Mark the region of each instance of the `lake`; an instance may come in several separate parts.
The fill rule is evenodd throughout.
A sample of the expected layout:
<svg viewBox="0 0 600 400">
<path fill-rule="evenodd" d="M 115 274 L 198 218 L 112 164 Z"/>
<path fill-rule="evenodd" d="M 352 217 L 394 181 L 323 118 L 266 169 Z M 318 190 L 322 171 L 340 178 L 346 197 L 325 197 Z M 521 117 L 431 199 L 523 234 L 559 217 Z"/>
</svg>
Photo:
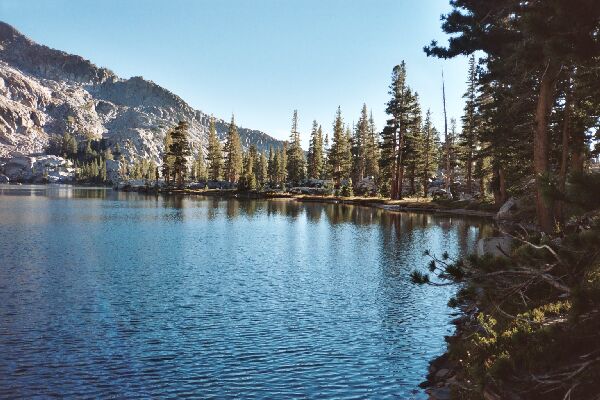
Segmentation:
<svg viewBox="0 0 600 400">
<path fill-rule="evenodd" d="M 456 289 L 413 286 L 408 275 L 415 267 L 425 271 L 428 260 L 424 250 L 456 256 L 474 251 L 478 237 L 490 234 L 491 225 L 483 220 L 423 214 L 391 212 L 367 207 L 296 202 L 292 200 L 239 200 L 197 196 L 169 197 L 117 192 L 110 189 L 61 186 L 0 186 L 0 397 L 135 397 L 258 398 L 425 398 L 418 385 L 426 375 L 428 362 L 446 349 L 443 336 L 453 333 L 451 310 L 446 303 Z"/>
</svg>

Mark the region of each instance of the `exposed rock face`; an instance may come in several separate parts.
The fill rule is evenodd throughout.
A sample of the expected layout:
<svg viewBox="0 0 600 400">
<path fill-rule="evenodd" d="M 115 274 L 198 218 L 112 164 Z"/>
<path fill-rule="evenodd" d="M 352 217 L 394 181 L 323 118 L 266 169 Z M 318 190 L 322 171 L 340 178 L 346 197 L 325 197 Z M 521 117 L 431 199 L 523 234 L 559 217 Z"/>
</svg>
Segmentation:
<svg viewBox="0 0 600 400">
<path fill-rule="evenodd" d="M 49 135 L 62 135 L 67 131 L 80 137 L 105 138 L 112 147 L 118 143 L 127 159 L 146 158 L 160 163 L 164 137 L 167 130 L 182 119 L 190 124 L 189 137 L 194 154 L 207 145 L 208 123 L 211 116 L 192 108 L 179 97 L 156 84 L 139 77 L 121 79 L 108 69 L 98 67 L 81 57 L 36 44 L 6 23 L 0 22 L 0 157 L 5 157 L 15 151 L 25 154 L 41 152 L 47 144 Z M 281 146 L 281 142 L 260 131 L 238 128 L 244 147 L 254 144 L 261 150 Z M 218 135 L 224 139 L 228 126 L 224 120 L 216 120 Z"/>
<path fill-rule="evenodd" d="M 63 158 L 52 155 L 43 155 L 39 156 L 20 156 L 11 158 L 8 162 L 0 165 L 0 170 L 9 181 L 49 182 L 55 183 L 58 182 L 69 182 L 75 179 L 75 170 L 71 162 Z M 1 184 L 3 179 L 0 179 Z"/>
</svg>

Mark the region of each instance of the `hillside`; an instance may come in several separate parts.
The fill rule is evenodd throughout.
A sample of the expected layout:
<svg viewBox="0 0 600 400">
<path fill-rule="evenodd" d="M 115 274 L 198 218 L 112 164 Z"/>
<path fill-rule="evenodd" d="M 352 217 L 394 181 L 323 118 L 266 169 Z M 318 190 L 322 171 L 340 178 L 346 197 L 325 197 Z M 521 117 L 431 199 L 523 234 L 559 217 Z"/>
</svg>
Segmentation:
<svg viewBox="0 0 600 400">
<path fill-rule="evenodd" d="M 0 22 L 0 157 L 5 157 L 14 151 L 26 154 L 41 152 L 47 144 L 50 135 L 60 135 L 68 132 L 80 137 L 105 138 L 111 146 L 118 144 L 129 159 L 144 158 L 159 162 L 166 130 L 181 120 L 188 120 L 190 140 L 194 153 L 206 145 L 210 114 L 194 109 L 179 97 L 153 82 L 140 77 L 122 79 L 106 68 L 101 68 L 79 56 L 52 49 L 34 42 L 6 23 Z M 238 128 L 244 147 L 254 144 L 261 150 L 281 146 L 281 142 L 258 130 Z M 217 118 L 217 129 L 219 137 L 224 138 L 229 123 Z"/>
</svg>

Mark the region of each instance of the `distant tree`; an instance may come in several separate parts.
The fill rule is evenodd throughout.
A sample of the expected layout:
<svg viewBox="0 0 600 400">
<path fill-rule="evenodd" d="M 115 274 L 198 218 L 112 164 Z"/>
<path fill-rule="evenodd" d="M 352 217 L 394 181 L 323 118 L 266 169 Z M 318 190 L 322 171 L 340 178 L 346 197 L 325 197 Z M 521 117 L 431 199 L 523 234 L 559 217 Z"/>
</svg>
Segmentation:
<svg viewBox="0 0 600 400">
<path fill-rule="evenodd" d="M 171 131 L 171 138 L 172 142 L 169 147 L 168 155 L 172 158 L 172 162 L 173 174 L 178 186 L 182 187 L 188 171 L 187 163 L 187 159 L 191 154 L 189 143 L 187 138 L 188 124 L 184 121 L 180 121 L 176 127 Z"/>
<path fill-rule="evenodd" d="M 332 176 L 336 189 L 339 189 L 342 180 L 350 178 L 351 170 L 352 166 L 351 147 L 347 133 L 344 130 L 344 125 L 341 113 L 341 108 L 338 107 L 333 125 L 333 137 L 331 146 L 328 153 L 328 161 Z"/>
<path fill-rule="evenodd" d="M 247 191 L 256 190 L 257 186 L 256 177 L 254 171 L 254 159 L 256 156 L 256 147 L 252 147 L 254 151 L 248 151 L 244 158 L 244 165 L 243 172 L 239 180 L 238 185 L 238 190 L 243 191 Z"/>
<path fill-rule="evenodd" d="M 208 149 L 207 159 L 208 163 L 208 175 L 210 180 L 217 180 L 217 181 L 222 179 L 223 160 L 223 155 L 220 142 L 217 136 L 215 122 L 213 117 L 211 117 L 209 126 Z"/>
<path fill-rule="evenodd" d="M 199 181 L 204 181 L 204 182 L 208 180 L 208 173 L 202 152 L 202 148 L 198 151 L 198 155 L 195 161 L 194 166 L 194 172 L 195 178 Z"/>
<path fill-rule="evenodd" d="M 409 181 L 409 195 L 415 195 L 418 191 L 416 185 L 416 181 L 421 181 L 420 176 L 423 166 L 425 160 L 424 156 L 424 142 L 422 114 L 418 99 L 418 94 L 414 92 L 415 105 L 410 111 L 410 115 L 407 121 L 407 127 L 405 135 L 405 145 L 403 151 L 405 156 L 403 161 L 405 166 L 406 174 Z"/>
<path fill-rule="evenodd" d="M 475 159 L 475 153 L 477 145 L 477 141 L 479 130 L 479 124 L 477 100 L 478 98 L 478 83 L 475 57 L 473 54 L 469 60 L 469 65 L 467 85 L 467 90 L 463 97 L 465 100 L 464 114 L 462 118 L 462 131 L 459 137 L 460 155 L 460 159 L 464 167 L 466 178 L 466 193 L 472 193 L 473 167 Z"/>
<path fill-rule="evenodd" d="M 431 113 L 428 109 L 423 126 L 423 145 L 421 178 L 423 190 L 423 196 L 427 198 L 429 181 L 431 177 L 435 172 L 437 168 L 438 162 L 437 158 L 439 141 L 437 132 L 431 120 Z"/>
<path fill-rule="evenodd" d="M 255 163 L 255 174 L 257 178 L 257 187 L 263 188 L 266 184 L 269 179 L 269 174 L 268 170 L 269 164 L 268 160 L 264 152 L 261 152 L 258 158 L 258 162 Z"/>
<path fill-rule="evenodd" d="M 404 61 L 400 65 L 394 66 L 392 74 L 392 80 L 389 93 L 391 97 L 387 104 L 386 112 L 390 117 L 387 122 L 387 127 L 382 132 L 382 139 L 381 166 L 383 170 L 383 178 L 390 182 L 384 185 L 389 188 L 391 199 L 400 199 L 402 196 L 405 165 L 405 159 L 406 133 L 411 123 L 411 119 L 415 114 L 415 109 L 418 105 L 417 96 L 413 94 L 406 82 L 406 67 Z"/>
<path fill-rule="evenodd" d="M 269 147 L 268 170 L 268 180 L 271 185 L 276 185 L 278 182 L 278 178 L 279 158 L 278 151 L 273 151 L 272 145 Z"/>
<path fill-rule="evenodd" d="M 363 104 L 360 117 L 354 131 L 355 133 L 352 142 L 353 164 L 353 174 L 355 182 L 361 182 L 365 176 L 367 165 L 367 152 L 369 149 L 369 118 L 366 104 Z"/>
<path fill-rule="evenodd" d="M 279 152 L 278 161 L 278 177 L 277 181 L 282 184 L 285 184 L 287 181 L 287 163 L 288 158 L 287 153 L 288 155 L 287 147 L 288 149 L 288 143 L 284 142 L 282 147 Z"/>
<path fill-rule="evenodd" d="M 297 110 L 294 110 L 292 121 L 292 127 L 290 137 L 289 146 L 287 150 L 287 179 L 294 185 L 299 185 L 305 178 L 306 163 L 303 148 L 302 150 L 300 135 L 298 131 L 298 117 Z"/>
<path fill-rule="evenodd" d="M 379 146 L 375 124 L 372 113 L 371 113 L 369 118 L 368 125 L 368 133 L 365 144 L 365 176 L 371 176 L 377 179 L 379 175 Z"/>
<path fill-rule="evenodd" d="M 170 185 L 172 176 L 174 169 L 174 157 L 170 153 L 170 148 L 173 142 L 172 135 L 174 129 L 170 129 L 166 131 L 165 136 L 163 143 L 164 151 L 163 149 L 162 164 L 162 174 L 166 184 Z"/>
<path fill-rule="evenodd" d="M 315 119 L 312 127 L 311 136 L 308 153 L 308 177 L 314 179 L 322 179 L 324 166 L 324 156 L 323 141 L 322 130 Z"/>
<path fill-rule="evenodd" d="M 456 141 L 458 136 L 456 119 L 451 117 L 450 122 L 450 129 L 446 138 L 446 140 L 442 147 L 442 151 L 443 153 L 441 158 L 445 161 L 443 167 L 448 181 L 450 186 L 454 181 L 455 175 L 458 164 L 458 147 Z"/>
<path fill-rule="evenodd" d="M 235 122 L 233 114 L 230 123 L 224 150 L 226 154 L 225 163 L 225 172 L 226 178 L 229 182 L 236 183 L 239 179 L 243 169 L 243 153 L 240 139 Z"/>
</svg>

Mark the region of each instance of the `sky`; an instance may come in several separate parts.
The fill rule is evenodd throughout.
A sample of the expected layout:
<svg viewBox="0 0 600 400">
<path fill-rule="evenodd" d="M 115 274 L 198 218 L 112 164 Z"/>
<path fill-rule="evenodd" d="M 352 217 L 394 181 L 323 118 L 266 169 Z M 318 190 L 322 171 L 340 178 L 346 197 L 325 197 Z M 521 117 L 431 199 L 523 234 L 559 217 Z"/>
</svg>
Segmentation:
<svg viewBox="0 0 600 400">
<path fill-rule="evenodd" d="M 293 110 L 297 108 L 303 147 L 307 148 L 312 121 L 316 120 L 330 133 L 336 109 L 340 106 L 346 123 L 357 122 L 364 102 L 372 111 L 379 130 L 385 125 L 385 111 L 392 68 L 404 60 L 407 66 L 408 84 L 420 94 L 422 111 L 431 109 L 436 127 L 443 132 L 443 114 L 441 72 L 445 74 L 448 118 L 460 119 L 464 103 L 462 96 L 466 88 L 467 61 L 465 57 L 448 60 L 427 57 L 422 48 L 433 39 L 445 44 L 447 39 L 441 30 L 440 15 L 450 10 L 447 0 L 132 0 L 0 0 L 0 20 L 7 22 L 38 43 L 82 56 L 99 66 L 108 68 L 121 77 L 142 76 L 172 91 L 195 108 L 228 121 L 233 112 L 239 126 L 261 130 L 279 139 L 288 139 Z"/>
</svg>

